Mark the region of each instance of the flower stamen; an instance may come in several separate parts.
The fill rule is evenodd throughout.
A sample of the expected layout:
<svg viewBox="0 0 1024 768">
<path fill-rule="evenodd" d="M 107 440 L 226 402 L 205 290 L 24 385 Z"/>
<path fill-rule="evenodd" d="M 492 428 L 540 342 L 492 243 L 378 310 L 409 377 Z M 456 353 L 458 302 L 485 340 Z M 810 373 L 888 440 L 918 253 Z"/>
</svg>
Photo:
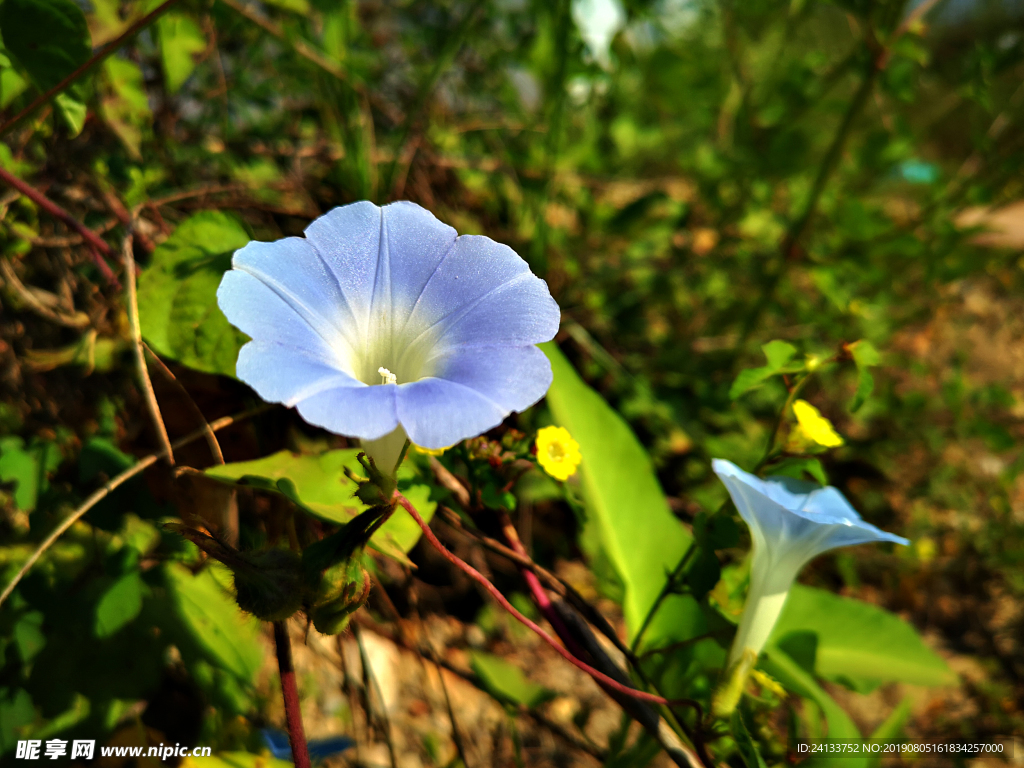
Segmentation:
<svg viewBox="0 0 1024 768">
<path fill-rule="evenodd" d="M 379 367 L 378 372 L 382 378 L 381 385 L 391 384 L 397 384 L 397 376 L 384 367 Z"/>
</svg>

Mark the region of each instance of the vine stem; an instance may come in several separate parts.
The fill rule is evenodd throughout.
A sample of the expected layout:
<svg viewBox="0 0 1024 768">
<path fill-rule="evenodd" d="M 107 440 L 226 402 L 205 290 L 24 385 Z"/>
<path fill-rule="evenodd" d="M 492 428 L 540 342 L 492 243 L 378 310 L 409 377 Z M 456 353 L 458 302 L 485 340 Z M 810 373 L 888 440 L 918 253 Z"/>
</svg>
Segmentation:
<svg viewBox="0 0 1024 768">
<path fill-rule="evenodd" d="M 123 243 L 123 264 L 126 287 L 126 302 L 134 354 L 139 381 L 158 438 L 168 462 L 172 467 L 175 463 L 173 450 L 155 393 L 146 362 L 141 332 L 136 285 L 136 271 L 133 244 L 133 233 L 130 227 Z"/>
<path fill-rule="evenodd" d="M 300 703 L 295 673 L 292 661 L 291 647 L 286 622 L 278 621 L 273 623 L 277 659 L 278 663 L 286 718 L 287 729 L 295 768 L 310 768 L 310 759 L 301 716 Z"/>
<path fill-rule="evenodd" d="M 406 497 L 396 490 L 393 499 L 408 512 L 421 529 L 428 542 L 448 561 L 482 586 L 499 604 L 505 610 L 549 644 L 558 654 L 575 666 L 585 672 L 602 685 L 624 695 L 661 705 L 670 706 L 672 702 L 663 697 L 641 691 L 621 683 L 587 664 L 576 657 L 541 627 L 518 611 L 490 581 L 477 570 L 450 552 L 438 539 Z"/>
<path fill-rule="evenodd" d="M 700 755 L 696 755 L 676 741 L 667 738 L 672 731 L 653 709 L 608 687 L 602 683 L 601 687 L 634 719 L 642 725 L 665 749 L 673 761 L 678 765 L 696 768 L 713 765 L 704 748 L 701 740 L 698 748 Z M 600 650 L 590 652 L 569 628 L 543 587 L 536 573 L 520 563 L 519 569 L 530 591 L 534 601 L 572 654 L 578 658 L 589 657 L 600 663 Z M 529 559 L 529 555 L 508 515 L 503 511 L 498 511 L 499 519 L 503 534 L 509 546 L 520 556 Z M 584 630 L 587 625 L 580 623 L 579 629 Z M 637 674 L 643 674 L 637 666 Z"/>
<path fill-rule="evenodd" d="M 36 98 L 26 107 L 0 127 L 0 136 L 4 135 L 38 109 L 120 48 L 125 42 L 160 16 L 180 0 L 166 0 L 163 4 L 133 23 L 119 36 L 105 45 L 85 62 L 57 84 Z"/>
<path fill-rule="evenodd" d="M 97 267 L 110 285 L 116 288 L 120 287 L 119 283 L 111 268 L 103 257 L 112 255 L 111 247 L 94 232 L 61 207 L 52 201 L 36 188 L 11 173 L 0 166 L 0 180 L 27 197 L 50 214 L 62 221 L 81 235 L 90 249 Z"/>
<path fill-rule="evenodd" d="M 664 600 L 671 594 L 676 587 L 677 581 L 696 549 L 695 541 L 691 543 L 669 575 L 659 594 L 648 611 L 630 647 L 631 653 L 636 654 L 642 641 L 643 637 Z"/>
</svg>

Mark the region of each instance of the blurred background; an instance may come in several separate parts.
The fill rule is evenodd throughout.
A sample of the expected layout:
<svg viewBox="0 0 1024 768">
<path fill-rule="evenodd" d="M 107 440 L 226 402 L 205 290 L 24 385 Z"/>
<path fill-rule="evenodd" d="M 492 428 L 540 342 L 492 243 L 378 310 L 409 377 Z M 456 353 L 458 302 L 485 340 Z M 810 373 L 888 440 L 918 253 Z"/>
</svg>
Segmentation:
<svg viewBox="0 0 1024 768">
<path fill-rule="evenodd" d="M 623 415 L 649 452 L 674 515 L 685 526 L 722 505 L 726 491 L 710 472 L 711 456 L 754 467 L 788 395 L 780 377 L 736 399 L 729 390 L 739 371 L 764 364 L 760 346 L 778 338 L 824 360 L 860 338 L 881 352 L 872 395 L 852 414 L 847 406 L 859 382 L 852 366 L 831 368 L 802 392 L 844 435 L 845 445 L 820 457 L 824 471 L 869 521 L 914 540 L 900 551 L 860 548 L 818 558 L 800 581 L 885 607 L 911 622 L 957 674 L 957 683 L 927 691 L 893 683 L 864 694 L 828 687 L 866 733 L 906 700 L 908 733 L 919 737 L 1008 735 L 1024 730 L 1024 614 L 1024 294 L 1024 5 L 1012 1 L 819 0 L 181 0 L 54 101 L 13 124 L 13 117 L 96 49 L 132 28 L 156 2 L 82 1 L 87 27 L 34 14 L 33 0 L 3 0 L 0 11 L 1 164 L 102 235 L 137 215 L 136 254 L 143 277 L 152 251 L 196 211 L 220 210 L 247 239 L 297 235 L 318 214 L 351 201 L 413 199 L 459 230 L 508 243 L 547 281 L 563 312 L 558 344 L 584 378 Z M 260 752 L 260 728 L 284 723 L 268 633 L 233 616 L 230 597 L 173 562 L 196 554 L 160 523 L 202 508 L 231 508 L 244 528 L 279 500 L 210 486 L 159 463 L 107 497 L 50 549 L 0 610 L 0 763 L 9 763 L 17 739 L 83 732 L 105 744 L 181 743 Z M 417 569 L 385 568 L 356 632 L 325 639 L 292 622 L 308 734 L 351 737 L 356 745 L 329 759 L 340 765 L 643 765 L 666 758 L 622 749 L 632 732 L 598 687 L 507 621 L 475 588 L 420 543 L 408 556 Z M 122 294 L 103 274 L 81 236 L 16 190 L 0 189 L 0 579 L 5 585 L 45 535 L 108 478 L 159 447 L 137 382 Z M 551 483 L 535 478 L 520 485 L 517 526 L 537 562 L 566 579 L 621 627 L 614 575 L 587 544 L 582 519 Z M 151 365 L 154 388 L 172 439 L 212 421 L 258 402 L 197 337 L 163 339 L 166 373 Z M 345 445 L 278 408 L 219 434 L 229 463 L 308 445 Z M 439 533 L 509 594 L 521 589 L 513 565 L 437 523 Z M 64 69 L 47 70 L 25 44 L 43 23 Z M 757 737 L 785 755 L 787 709 L 782 704 Z M 213 461 L 202 440 L 180 450 L 178 463 L 203 468 Z M 551 421 L 543 404 L 508 425 L 526 430 Z M 121 239 L 111 236 L 109 261 L 118 269 Z M 215 321 L 192 305 L 191 328 Z"/>
</svg>

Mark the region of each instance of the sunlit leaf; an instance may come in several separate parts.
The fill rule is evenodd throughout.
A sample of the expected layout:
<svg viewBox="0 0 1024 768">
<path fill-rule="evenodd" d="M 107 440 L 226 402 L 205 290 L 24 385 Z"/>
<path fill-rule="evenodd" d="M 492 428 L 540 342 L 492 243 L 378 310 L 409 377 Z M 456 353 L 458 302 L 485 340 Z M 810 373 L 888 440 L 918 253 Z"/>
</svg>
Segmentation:
<svg viewBox="0 0 1024 768">
<path fill-rule="evenodd" d="M 155 250 L 150 266 L 141 273 L 138 280 L 138 301 L 142 334 L 155 351 L 199 370 L 233 376 L 238 352 L 246 337 L 230 325 L 217 306 L 216 291 L 223 273 L 229 268 L 233 252 L 249 242 L 249 236 L 237 220 L 221 212 L 207 211 L 195 215 L 180 224 L 171 236 Z"/>
<path fill-rule="evenodd" d="M 788 690 L 813 701 L 822 711 L 828 722 L 828 738 L 863 738 L 850 716 L 818 684 L 812 675 L 777 646 L 768 646 L 758 664 L 762 667 Z M 849 765 L 862 768 L 863 762 L 858 758 L 848 758 Z"/>
<path fill-rule="evenodd" d="M 850 344 L 847 348 L 854 360 L 858 373 L 858 381 L 855 394 L 849 406 L 849 412 L 857 411 L 872 392 L 874 387 L 874 378 L 869 368 L 879 365 L 881 361 L 881 356 L 875 347 L 869 342 L 864 339 Z"/>
<path fill-rule="evenodd" d="M 745 723 L 740 709 L 736 709 L 733 713 L 731 721 L 732 733 L 741 756 L 747 768 L 766 768 L 766 764 L 757 749 L 756 743 L 752 739 Z"/>
<path fill-rule="evenodd" d="M 282 451 L 260 459 L 211 467 L 205 473 L 210 477 L 222 480 L 242 481 L 249 485 L 284 495 L 321 519 L 336 523 L 344 523 L 367 508 L 353 495 L 357 485 L 344 474 L 345 466 L 357 473 L 364 471 L 356 458 L 360 449 L 344 449 L 315 454 L 302 454 Z M 406 554 L 420 538 L 421 530 L 412 518 L 399 509 L 370 540 L 372 547 L 405 563 L 409 562 Z M 398 478 L 404 493 L 426 522 L 430 522 L 437 504 L 430 500 L 430 487 L 420 484 L 405 486 L 414 479 L 413 470 L 406 464 L 399 470 Z"/>
<path fill-rule="evenodd" d="M 251 682 L 262 663 L 263 650 L 258 641 L 258 621 L 243 614 L 236 604 L 214 577 L 209 568 L 195 575 L 179 564 L 171 563 L 164 566 L 167 584 L 176 608 L 193 638 L 220 667 L 232 673 L 238 680 Z"/>
<path fill-rule="evenodd" d="M 552 365 L 555 378 L 546 398 L 557 424 L 566 428 L 579 445 L 583 458 L 580 471 L 588 515 L 593 516 L 602 546 L 625 585 L 624 610 L 629 636 L 637 632 L 665 584 L 666 576 L 678 564 L 692 538 L 671 513 L 655 474 L 650 458 L 626 422 L 597 393 L 584 383 L 555 345 L 550 343 L 542 346 Z M 687 615 L 678 604 L 685 601 L 683 597 L 674 596 L 665 601 L 650 632 L 652 638 L 659 635 L 658 624 L 670 625 L 673 619 Z"/>
<path fill-rule="evenodd" d="M 195 57 L 206 49 L 206 39 L 197 23 L 183 13 L 169 12 L 161 16 L 156 25 L 160 43 L 161 55 L 167 91 L 172 94 L 177 92 L 193 72 L 196 65 Z"/>
<path fill-rule="evenodd" d="M 260 755 L 243 752 L 235 751 L 231 752 L 221 752 L 215 755 L 203 757 L 186 757 L 181 763 L 181 768 L 291 768 L 294 763 L 264 755 Z"/>
<path fill-rule="evenodd" d="M 79 5 L 72 0 L 5 0 L 0 6 L 0 26 L 7 51 L 40 90 L 46 91 L 54 87 L 89 59 L 92 52 L 90 36 L 85 16 Z M 55 104 L 69 126 L 71 135 L 76 137 L 84 125 L 86 112 L 84 87 L 78 82 L 56 96 Z M 9 87 L 16 87 L 16 83 L 9 78 Z"/>
<path fill-rule="evenodd" d="M 491 693 L 502 700 L 531 707 L 535 707 L 555 697 L 555 692 L 528 680 L 520 668 L 512 663 L 492 654 L 475 651 L 470 654 L 470 662 L 474 671 Z"/>
<path fill-rule="evenodd" d="M 125 625 L 137 617 L 142 607 L 144 587 L 139 571 L 133 570 L 118 579 L 104 592 L 97 603 L 94 630 L 96 637 L 103 638 L 112 635 Z"/>
<path fill-rule="evenodd" d="M 921 685 L 939 686 L 955 683 L 956 677 L 941 658 L 923 642 L 911 625 L 896 616 L 870 604 L 836 595 L 830 592 L 797 584 L 792 588 L 785 607 L 769 642 L 780 644 L 792 633 L 809 632 L 817 636 L 815 671 L 819 676 L 849 685 L 859 690 L 869 690 L 882 682 L 896 681 Z"/>
<path fill-rule="evenodd" d="M 135 63 L 123 58 L 111 57 L 105 61 L 103 67 L 106 91 L 100 102 L 100 110 L 104 119 L 136 160 L 141 160 L 141 145 L 143 128 L 149 123 L 151 116 L 142 73 Z"/>
<path fill-rule="evenodd" d="M 747 392 L 755 388 L 772 376 L 782 372 L 800 369 L 800 366 L 793 367 L 788 365 L 797 351 L 793 345 L 780 340 L 773 340 L 762 346 L 762 350 L 769 363 L 763 367 L 742 370 L 731 386 L 729 394 L 730 398 L 735 400 Z"/>
<path fill-rule="evenodd" d="M 0 437 L 0 482 L 14 484 L 14 501 L 18 508 L 26 512 L 34 510 L 37 504 L 39 494 L 48 488 L 50 475 L 60 465 L 61 455 L 56 443 L 37 441 L 26 447 L 21 437 Z"/>
</svg>

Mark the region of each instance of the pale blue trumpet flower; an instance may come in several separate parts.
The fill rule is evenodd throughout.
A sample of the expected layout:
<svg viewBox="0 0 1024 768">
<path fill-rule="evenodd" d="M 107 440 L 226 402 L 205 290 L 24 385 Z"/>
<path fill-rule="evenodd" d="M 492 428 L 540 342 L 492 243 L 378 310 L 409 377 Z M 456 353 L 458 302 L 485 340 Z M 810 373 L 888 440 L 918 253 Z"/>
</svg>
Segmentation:
<svg viewBox="0 0 1024 768">
<path fill-rule="evenodd" d="M 511 248 L 481 236 L 460 235 L 418 205 L 401 201 L 381 208 L 365 201 L 333 209 L 310 224 L 303 237 L 291 237 L 271 243 L 252 242 L 236 252 L 218 290 L 218 304 L 230 322 L 253 339 L 239 351 L 236 374 L 265 400 L 295 407 L 305 420 L 339 434 L 360 438 L 383 472 L 392 470 L 407 439 L 426 448 L 443 448 L 496 427 L 511 412 L 524 410 L 544 396 L 552 381 L 551 365 L 535 344 L 552 339 L 558 329 L 560 312 L 546 285 Z"/>
<path fill-rule="evenodd" d="M 715 458 L 712 468 L 725 485 L 740 514 L 749 527 L 753 542 L 749 593 L 730 654 L 728 667 L 732 668 L 742 661 L 749 668 L 763 649 L 781 613 L 793 582 L 804 565 L 818 555 L 835 548 L 865 543 L 886 541 L 906 545 L 909 541 L 864 522 L 841 493 L 831 485 L 824 487 L 783 476 L 774 476 L 762 479 L 741 470 L 729 461 Z"/>
</svg>

